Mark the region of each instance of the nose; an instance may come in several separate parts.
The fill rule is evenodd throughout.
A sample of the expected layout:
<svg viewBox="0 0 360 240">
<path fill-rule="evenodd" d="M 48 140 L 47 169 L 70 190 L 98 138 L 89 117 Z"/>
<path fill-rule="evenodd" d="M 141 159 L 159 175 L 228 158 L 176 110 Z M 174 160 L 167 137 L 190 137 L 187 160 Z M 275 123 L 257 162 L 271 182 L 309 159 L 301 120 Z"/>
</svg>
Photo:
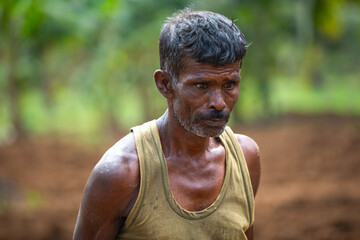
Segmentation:
<svg viewBox="0 0 360 240">
<path fill-rule="evenodd" d="M 215 90 L 209 93 L 209 103 L 208 107 L 212 109 L 219 110 L 220 110 L 224 109 L 226 105 L 222 94 L 221 90 Z"/>
</svg>

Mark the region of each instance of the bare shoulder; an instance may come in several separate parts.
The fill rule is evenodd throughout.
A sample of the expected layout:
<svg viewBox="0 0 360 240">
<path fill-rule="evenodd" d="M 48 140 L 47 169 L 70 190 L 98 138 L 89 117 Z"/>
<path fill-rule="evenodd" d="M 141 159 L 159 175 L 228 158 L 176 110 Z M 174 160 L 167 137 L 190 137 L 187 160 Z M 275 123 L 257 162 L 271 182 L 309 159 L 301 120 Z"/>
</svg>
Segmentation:
<svg viewBox="0 0 360 240">
<path fill-rule="evenodd" d="M 110 200 L 117 204 L 120 216 L 126 216 L 129 211 L 129 206 L 136 197 L 140 182 L 140 173 L 138 157 L 137 155 L 135 141 L 133 133 L 129 133 L 108 150 L 106 152 L 101 159 L 95 166 L 87 184 L 87 188 L 93 188 L 92 191 L 96 191 L 101 194 L 101 196 Z"/>
<path fill-rule="evenodd" d="M 108 150 L 106 152 L 94 168 L 92 174 L 99 178 L 99 180 L 109 181 L 114 184 L 120 184 L 124 182 L 129 183 L 137 179 L 139 171 L 139 165 L 134 136 L 133 137 L 133 133 L 129 133 Z"/>
<path fill-rule="evenodd" d="M 133 205 L 137 197 L 140 181 L 140 172 L 134 137 L 131 132 L 108 150 L 94 168 L 90 176 L 85 188 L 78 216 L 74 234 L 74 239 L 114 239 L 121 225 L 121 219 L 126 218 Z"/>
<path fill-rule="evenodd" d="M 235 134 L 238 141 L 242 149 L 245 156 L 247 162 L 258 161 L 260 161 L 260 151 L 258 146 L 256 142 L 251 138 L 245 135 L 239 134 Z"/>
<path fill-rule="evenodd" d="M 90 176 L 85 188 L 78 216 L 73 238 L 76 239 L 114 239 L 121 225 L 121 219 L 126 218 L 133 205 L 137 197 L 140 181 L 140 172 L 134 136 L 131 132 L 123 138 L 108 150 L 94 168 Z"/>
<path fill-rule="evenodd" d="M 244 154 L 250 174 L 254 195 L 256 195 L 259 186 L 261 173 L 260 151 L 258 146 L 256 142 L 251 138 L 245 135 L 239 134 L 235 134 L 238 141 Z"/>
</svg>

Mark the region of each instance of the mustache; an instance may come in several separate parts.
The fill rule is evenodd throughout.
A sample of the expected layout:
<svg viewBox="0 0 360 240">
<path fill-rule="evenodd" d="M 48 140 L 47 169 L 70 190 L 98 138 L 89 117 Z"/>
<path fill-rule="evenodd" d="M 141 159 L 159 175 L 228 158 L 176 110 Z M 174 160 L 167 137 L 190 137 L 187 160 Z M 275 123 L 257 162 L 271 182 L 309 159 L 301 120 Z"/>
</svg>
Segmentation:
<svg viewBox="0 0 360 240">
<path fill-rule="evenodd" d="M 197 116 L 197 120 L 203 120 L 218 119 L 222 119 L 227 121 L 229 119 L 230 115 L 230 114 L 225 112 L 222 110 L 213 110 L 205 114 L 201 114 Z"/>
</svg>

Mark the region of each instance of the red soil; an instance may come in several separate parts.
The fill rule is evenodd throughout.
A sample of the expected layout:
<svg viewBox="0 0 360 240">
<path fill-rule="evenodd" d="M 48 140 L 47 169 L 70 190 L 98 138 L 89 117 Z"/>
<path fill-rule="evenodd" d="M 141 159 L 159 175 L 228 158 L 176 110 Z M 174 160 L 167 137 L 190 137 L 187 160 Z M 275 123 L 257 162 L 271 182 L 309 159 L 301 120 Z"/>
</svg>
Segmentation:
<svg viewBox="0 0 360 240">
<path fill-rule="evenodd" d="M 360 239 L 360 164 L 360 119 L 331 116 L 305 117 L 293 116 L 287 117 L 270 124 L 248 127 L 239 127 L 237 131 L 249 135 L 257 141 L 261 149 L 262 165 L 262 180 L 256 200 L 256 215 L 255 238 L 260 240 L 311 239 L 348 239 Z M 72 234 L 83 189 L 90 172 L 103 153 L 110 145 L 93 148 L 83 147 L 61 141 L 38 139 L 18 141 L 10 145 L 0 146 L 0 239 L 53 239 L 71 239 Z"/>
</svg>

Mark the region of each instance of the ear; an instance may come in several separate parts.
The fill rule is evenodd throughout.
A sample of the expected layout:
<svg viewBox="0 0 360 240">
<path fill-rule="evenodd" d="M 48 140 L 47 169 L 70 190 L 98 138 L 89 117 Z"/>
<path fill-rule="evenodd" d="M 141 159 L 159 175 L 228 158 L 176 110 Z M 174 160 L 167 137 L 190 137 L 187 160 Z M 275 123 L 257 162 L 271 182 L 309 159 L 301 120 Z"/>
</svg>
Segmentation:
<svg viewBox="0 0 360 240">
<path fill-rule="evenodd" d="M 162 70 L 159 70 L 159 69 L 154 72 L 154 78 L 156 86 L 158 90 L 165 98 L 169 98 L 173 96 L 172 82 L 172 78 L 169 74 Z"/>
</svg>

